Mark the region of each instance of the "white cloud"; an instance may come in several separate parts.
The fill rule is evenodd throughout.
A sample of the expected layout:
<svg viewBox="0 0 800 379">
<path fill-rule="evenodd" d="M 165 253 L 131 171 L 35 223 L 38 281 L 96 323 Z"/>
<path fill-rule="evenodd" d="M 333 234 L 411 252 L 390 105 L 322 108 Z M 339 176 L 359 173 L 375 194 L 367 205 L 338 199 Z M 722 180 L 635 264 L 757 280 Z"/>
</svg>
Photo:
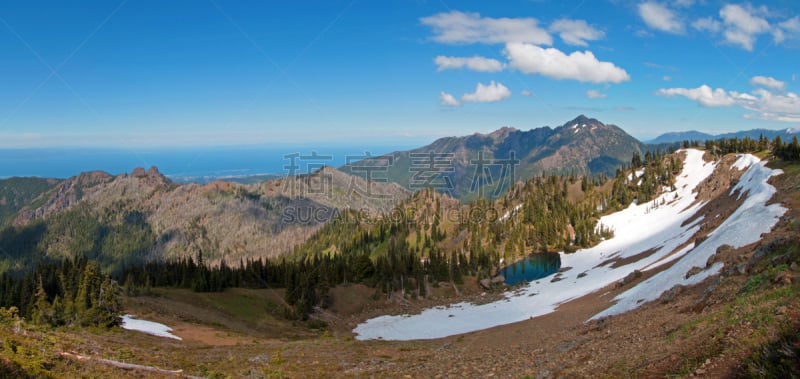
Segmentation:
<svg viewBox="0 0 800 379">
<path fill-rule="evenodd" d="M 764 87 L 776 90 L 782 91 L 785 89 L 786 83 L 771 77 L 759 76 L 754 76 L 750 81 L 751 85 Z"/>
<path fill-rule="evenodd" d="M 697 101 L 699 103 L 703 106 L 709 107 L 730 106 L 734 104 L 734 102 L 730 95 L 724 90 L 720 88 L 713 90 L 708 85 L 703 85 L 695 89 L 679 88 L 660 89 L 657 93 L 657 95 L 671 97 L 677 95 L 683 96 L 691 100 Z"/>
<path fill-rule="evenodd" d="M 796 94 L 792 93 L 782 94 L 776 94 L 764 89 L 759 89 L 753 92 L 756 97 L 752 99 L 747 99 L 740 104 L 744 108 L 757 113 L 753 114 L 748 114 L 744 117 L 796 123 L 800 121 L 800 97 Z"/>
<path fill-rule="evenodd" d="M 649 1 L 638 4 L 638 12 L 643 21 L 650 27 L 665 32 L 675 34 L 682 34 L 684 31 L 684 24 L 672 10 L 659 3 Z"/>
<path fill-rule="evenodd" d="M 791 37 L 796 37 L 800 32 L 800 16 L 796 16 L 778 24 L 777 26 L 773 28 L 772 32 L 775 43 L 780 43 L 787 39 L 787 33 Z"/>
<path fill-rule="evenodd" d="M 533 97 L 534 95 L 531 91 L 527 90 L 523 90 L 519 93 L 523 96 L 528 97 Z"/>
<path fill-rule="evenodd" d="M 701 18 L 696 20 L 692 23 L 692 27 L 697 30 L 702 31 L 708 31 L 714 33 L 718 33 L 722 28 L 722 24 L 717 20 L 711 17 Z"/>
<path fill-rule="evenodd" d="M 459 101 L 452 95 L 443 91 L 441 91 L 439 96 L 440 102 L 442 105 L 452 107 L 457 107 L 461 105 Z"/>
<path fill-rule="evenodd" d="M 800 36 L 800 16 L 795 16 L 780 22 L 772 23 L 768 20 L 780 17 L 777 13 L 770 11 L 766 6 L 754 7 L 749 4 L 742 5 L 726 4 L 720 9 L 719 14 L 721 21 L 712 17 L 701 18 L 694 21 L 691 26 L 698 31 L 707 31 L 713 34 L 722 33 L 724 42 L 738 46 L 748 51 L 752 51 L 760 35 L 765 34 L 771 34 L 775 43 L 779 44 L 790 38 L 796 38 Z"/>
<path fill-rule="evenodd" d="M 501 101 L 511 96 L 511 93 L 509 89 L 500 83 L 496 83 L 495 81 L 491 81 L 487 86 L 479 82 L 474 93 L 465 94 L 460 98 L 465 102 L 480 102 L 484 103 Z"/>
<path fill-rule="evenodd" d="M 551 24 L 549 29 L 551 32 L 558 33 L 562 41 L 570 45 L 583 46 L 588 46 L 587 41 L 592 41 L 602 39 L 606 34 L 602 31 L 598 30 L 587 24 L 587 22 L 583 20 L 560 19 L 555 21 Z"/>
<path fill-rule="evenodd" d="M 591 99 L 602 99 L 607 97 L 607 95 L 597 90 L 587 90 L 586 92 L 586 96 Z"/>
<path fill-rule="evenodd" d="M 780 23 L 779 22 L 779 27 L 787 31 L 796 33 L 800 32 L 800 16 L 796 16 Z"/>
<path fill-rule="evenodd" d="M 778 94 L 762 88 L 756 90 L 749 94 L 726 90 L 719 88 L 713 90 L 705 84 L 693 89 L 683 88 L 676 88 L 660 89 L 656 95 L 671 97 L 678 95 L 698 102 L 703 107 L 724 107 L 737 106 L 754 113 L 744 114 L 745 118 L 787 122 L 800 122 L 800 97 L 794 93 Z"/>
<path fill-rule="evenodd" d="M 581 52 L 577 51 L 567 55 L 555 48 L 545 48 L 525 43 L 509 43 L 503 52 L 509 61 L 509 66 L 527 74 L 540 74 L 555 79 L 571 79 L 583 82 L 604 83 L 617 83 L 630 80 L 628 73 L 610 62 L 604 62 L 598 61 L 591 51 Z"/>
<path fill-rule="evenodd" d="M 445 12 L 419 19 L 421 23 L 432 28 L 434 32 L 433 40 L 441 43 L 452 44 L 465 44 L 478 43 L 495 44 L 511 42 L 524 42 L 547 45 L 552 44 L 552 38 L 547 31 L 538 26 L 538 20 L 531 18 L 499 18 L 483 17 L 477 13 L 466 13 L 458 11 Z"/>
<path fill-rule="evenodd" d="M 466 68 L 474 71 L 489 72 L 496 72 L 501 71 L 504 67 L 503 63 L 495 59 L 487 58 L 478 56 L 468 57 L 458 57 L 438 56 L 433 60 L 437 66 L 437 71 L 442 71 L 450 69 L 457 69 Z"/>
<path fill-rule="evenodd" d="M 662 77 L 662 80 L 665 81 L 671 81 L 673 77 L 666 75 Z"/>
<path fill-rule="evenodd" d="M 748 51 L 752 51 L 755 42 L 758 35 L 763 33 L 770 32 L 771 28 L 769 22 L 765 19 L 756 14 L 759 13 L 766 13 L 766 9 L 759 10 L 748 8 L 734 4 L 727 4 L 721 9 L 719 13 L 726 28 L 723 34 L 726 42 L 739 46 Z"/>
</svg>

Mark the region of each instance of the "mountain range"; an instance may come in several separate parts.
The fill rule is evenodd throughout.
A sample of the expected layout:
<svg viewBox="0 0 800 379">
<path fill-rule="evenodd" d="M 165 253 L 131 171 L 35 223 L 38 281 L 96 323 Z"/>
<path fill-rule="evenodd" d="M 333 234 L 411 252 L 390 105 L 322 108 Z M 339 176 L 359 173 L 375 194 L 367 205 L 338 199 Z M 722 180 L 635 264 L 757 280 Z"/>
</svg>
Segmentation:
<svg viewBox="0 0 800 379">
<path fill-rule="evenodd" d="M 202 184 L 173 182 L 154 167 L 147 170 L 141 168 L 116 176 L 100 171 L 86 172 L 68 179 L 12 178 L 0 181 L 0 247 L 7 258 L 13 258 L 20 269 L 25 263 L 19 257 L 31 258 L 36 255 L 57 256 L 81 253 L 115 267 L 159 257 L 182 257 L 203 254 L 207 262 L 234 261 L 249 257 L 276 257 L 288 253 L 305 241 L 339 211 L 352 208 L 371 215 L 388 212 L 418 189 L 432 188 L 464 203 L 482 197 L 497 198 L 517 183 L 543 174 L 598 175 L 612 176 L 619 166 L 630 162 L 632 155 L 651 149 L 618 127 L 582 115 L 556 128 L 544 127 L 524 131 L 505 127 L 491 133 L 441 138 L 421 148 L 368 158 L 339 168 L 324 167 L 313 173 L 286 177 L 248 184 L 218 181 Z"/>
<path fill-rule="evenodd" d="M 671 132 L 663 134 L 647 142 L 650 144 L 659 144 L 672 143 L 686 141 L 696 141 L 717 140 L 725 138 L 746 138 L 757 139 L 762 136 L 771 140 L 779 136 L 784 139 L 789 139 L 798 135 L 799 131 L 795 129 L 772 130 L 768 129 L 753 129 L 751 130 L 719 134 L 710 134 L 698 131 Z"/>
<path fill-rule="evenodd" d="M 388 172 L 388 179 L 411 190 L 427 187 L 431 187 L 463 200 L 475 199 L 480 194 L 496 197 L 513 182 L 528 179 L 545 173 L 585 175 L 603 174 L 611 177 L 619 166 L 630 161 L 633 153 L 643 153 L 646 146 L 617 126 L 603 123 L 594 119 L 581 115 L 554 129 L 547 126 L 526 131 L 505 127 L 488 134 L 478 133 L 466 136 L 441 138 L 428 145 L 408 151 L 400 151 L 377 157 L 369 158 L 341 168 L 345 172 L 360 175 L 371 168 Z"/>
</svg>

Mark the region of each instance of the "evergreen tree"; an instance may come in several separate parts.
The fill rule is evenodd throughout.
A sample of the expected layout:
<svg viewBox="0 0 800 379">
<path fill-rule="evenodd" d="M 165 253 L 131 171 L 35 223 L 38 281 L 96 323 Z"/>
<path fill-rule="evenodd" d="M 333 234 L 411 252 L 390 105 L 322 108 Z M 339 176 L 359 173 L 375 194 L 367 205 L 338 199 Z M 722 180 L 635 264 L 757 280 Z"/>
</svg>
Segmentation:
<svg viewBox="0 0 800 379">
<path fill-rule="evenodd" d="M 32 313 L 32 322 L 40 324 L 45 324 L 50 323 L 52 319 L 51 315 L 52 309 L 47 297 L 42 281 L 40 276 L 36 291 L 34 295 L 34 307 Z"/>
</svg>

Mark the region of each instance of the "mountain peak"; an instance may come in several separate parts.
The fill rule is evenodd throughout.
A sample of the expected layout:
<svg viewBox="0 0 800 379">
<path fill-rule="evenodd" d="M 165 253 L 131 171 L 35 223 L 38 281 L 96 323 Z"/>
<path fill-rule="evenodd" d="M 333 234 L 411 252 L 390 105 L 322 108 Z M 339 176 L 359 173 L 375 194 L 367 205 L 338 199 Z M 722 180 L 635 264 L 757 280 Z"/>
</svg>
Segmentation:
<svg viewBox="0 0 800 379">
<path fill-rule="evenodd" d="M 146 180 L 154 184 L 167 183 L 172 183 L 169 179 L 160 172 L 156 166 L 152 166 L 146 170 L 142 167 L 137 167 L 131 172 L 130 177 L 135 178 Z M 124 173 L 121 177 L 123 178 L 128 177 Z"/>
<path fill-rule="evenodd" d="M 517 129 L 512 127 L 504 126 L 486 135 L 490 138 L 495 141 L 501 141 L 505 139 L 512 133 L 517 131 Z"/>
<path fill-rule="evenodd" d="M 590 118 L 582 114 L 580 115 L 574 119 L 566 123 L 564 126 L 569 126 L 571 127 L 576 125 L 579 126 L 587 124 L 601 125 L 605 125 L 604 124 L 596 119 L 592 118 Z"/>
<path fill-rule="evenodd" d="M 525 180 L 545 172 L 613 175 L 618 167 L 629 161 L 632 154 L 643 150 L 642 144 L 617 126 L 581 115 L 558 128 L 544 127 L 522 131 L 509 127 L 504 127 L 487 134 L 476 133 L 460 137 L 443 137 L 426 146 L 407 151 L 393 153 L 394 163 L 389 177 L 394 181 L 410 189 L 417 189 L 421 187 L 431 187 L 467 201 L 483 195 L 478 193 L 474 184 L 475 163 L 482 153 L 498 162 L 512 156 L 519 160 L 518 179 Z M 421 162 L 413 154 L 435 153 L 440 155 Z M 496 163 L 490 170 L 498 169 L 491 175 L 502 175 Z M 363 162 L 377 162 L 377 156 Z"/>
</svg>

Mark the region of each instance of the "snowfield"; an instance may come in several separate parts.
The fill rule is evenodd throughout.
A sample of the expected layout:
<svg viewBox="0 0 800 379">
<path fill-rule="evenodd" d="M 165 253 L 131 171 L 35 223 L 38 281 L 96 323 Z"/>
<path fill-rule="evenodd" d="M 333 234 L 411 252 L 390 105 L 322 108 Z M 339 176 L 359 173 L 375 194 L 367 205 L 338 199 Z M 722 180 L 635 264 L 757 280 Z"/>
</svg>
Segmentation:
<svg viewBox="0 0 800 379">
<path fill-rule="evenodd" d="M 127 314 L 122 316 L 122 323 L 121 327 L 124 329 L 137 331 L 156 336 L 170 338 L 178 340 L 181 340 L 181 337 L 172 334 L 172 328 L 169 327 L 163 324 L 145 320 L 135 319 L 133 315 Z"/>
<path fill-rule="evenodd" d="M 370 319 L 354 328 L 358 340 L 376 339 L 395 340 L 434 339 L 479 330 L 520 321 L 553 312 L 559 305 L 599 290 L 622 279 L 635 270 L 646 271 L 677 260 L 674 265 L 616 297 L 614 305 L 592 317 L 594 319 L 624 313 L 658 297 L 676 284 L 689 285 L 697 283 L 722 270 L 721 262 L 706 268 L 707 261 L 722 244 L 739 247 L 758 241 L 763 233 L 769 232 L 786 209 L 777 204 L 765 205 L 775 192 L 775 188 L 768 184 L 766 180 L 782 171 L 769 169 L 753 155 L 741 155 L 730 169 L 747 170 L 732 192 L 746 197 L 742 205 L 700 244 L 696 246 L 690 241 L 702 224 L 702 216 L 683 226 L 684 222 L 692 218 L 705 203 L 696 202 L 695 188 L 714 172 L 716 163 L 702 161 L 703 152 L 696 150 L 685 150 L 686 157 L 682 173 L 676 180 L 675 191 L 665 193 L 652 202 L 638 205 L 633 204 L 624 210 L 601 218 L 600 223 L 615 230 L 615 237 L 590 248 L 580 250 L 572 254 L 561 254 L 561 268 L 572 267 L 560 274 L 561 280 L 552 283 L 548 277 L 532 283 L 521 290 L 506 294 L 505 298 L 496 302 L 480 305 L 461 303 L 427 309 L 416 315 L 382 316 Z M 643 253 L 648 252 L 632 262 L 622 265 L 614 262 Z M 686 275 L 693 267 L 700 267 L 702 271 L 685 279 Z"/>
</svg>

